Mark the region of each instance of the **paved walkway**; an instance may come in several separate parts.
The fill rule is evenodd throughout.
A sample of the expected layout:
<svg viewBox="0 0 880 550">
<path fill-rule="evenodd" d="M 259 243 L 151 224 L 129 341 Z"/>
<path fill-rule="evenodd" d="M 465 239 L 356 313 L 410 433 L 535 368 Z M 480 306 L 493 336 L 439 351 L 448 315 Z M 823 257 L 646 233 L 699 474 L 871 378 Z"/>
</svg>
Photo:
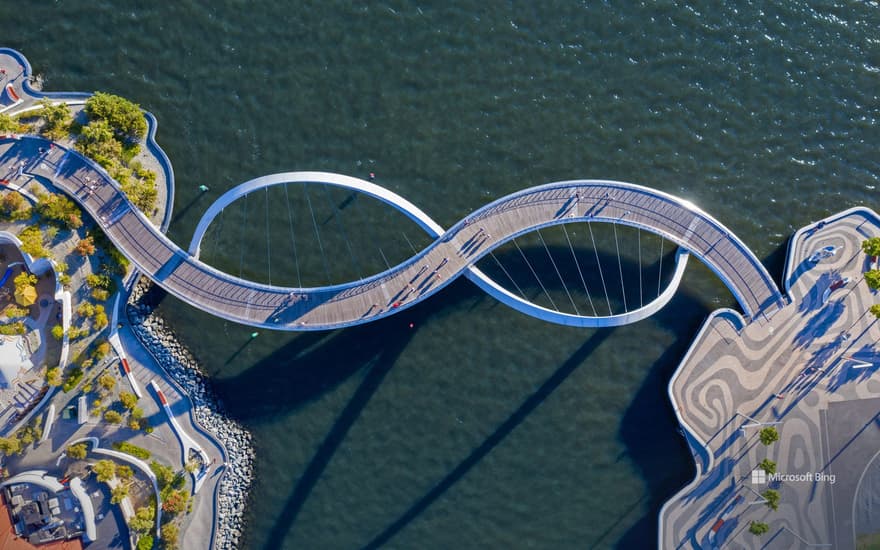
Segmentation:
<svg viewBox="0 0 880 550">
<path fill-rule="evenodd" d="M 324 330 L 352 326 L 388 316 L 429 297 L 471 267 L 490 250 L 516 236 L 541 227 L 586 219 L 634 225 L 661 235 L 697 256 L 722 278 L 750 317 L 772 313 L 782 305 L 782 296 L 768 273 L 747 247 L 714 219 L 683 201 L 643 187 L 614 182 L 578 181 L 545 185 L 510 195 L 478 210 L 448 230 L 421 253 L 386 272 L 364 280 L 336 286 L 301 289 L 271 286 L 242 280 L 203 264 L 166 238 L 144 215 L 134 208 L 108 174 L 83 156 L 40 138 L 0 139 L 0 173 L 25 161 L 24 172 L 47 179 L 78 202 L 99 224 L 116 246 L 138 269 L 179 299 L 222 318 L 254 326 L 285 330 Z M 345 176 L 311 173 L 319 181 Z"/>
<path fill-rule="evenodd" d="M 866 310 L 879 299 L 862 280 L 869 261 L 859 248 L 863 238 L 880 235 L 880 217 L 866 209 L 854 209 L 797 233 L 792 239 L 785 279 L 792 301 L 768 323 L 744 325 L 732 310 L 717 312 L 710 317 L 670 383 L 669 392 L 693 450 L 698 471 L 696 479 L 666 503 L 660 517 L 660 547 L 665 548 L 707 548 L 723 542 L 725 548 L 800 548 L 810 544 L 831 544 L 835 548 L 853 548 L 853 504 L 861 475 L 878 448 L 880 429 L 872 421 L 880 412 L 880 396 L 880 352 L 875 345 L 880 337 L 880 324 Z M 769 485 L 752 483 L 751 472 L 764 457 L 776 461 L 780 473 L 812 475 L 813 481 L 780 481 Z M 756 423 L 779 422 L 780 441 L 766 448 L 759 441 Z M 774 485 L 781 494 L 781 505 L 775 513 L 761 503 L 757 494 Z M 771 531 L 761 539 L 747 532 L 750 521 L 768 522 Z M 813 252 L 827 246 L 837 247 L 835 256 L 814 263 L 807 260 Z M 821 476 L 835 475 L 835 483 Z"/>
<path fill-rule="evenodd" d="M 193 511 L 189 516 L 189 525 L 186 529 L 187 539 L 206 541 L 210 539 L 214 524 L 218 519 L 214 514 L 216 503 L 214 497 L 219 482 L 222 476 L 218 466 L 223 464 L 223 455 L 218 443 L 198 429 L 194 424 L 191 400 L 174 385 L 167 380 L 167 376 L 161 368 L 132 332 L 125 321 L 118 331 L 119 339 L 126 352 L 127 360 L 133 375 L 144 388 L 151 379 L 162 392 L 168 404 L 167 408 L 162 407 L 151 395 L 146 395 L 139 402 L 152 424 L 164 428 L 161 442 L 152 437 L 147 444 L 134 442 L 154 451 L 159 447 L 163 448 L 166 455 L 173 449 L 171 456 L 176 457 L 169 462 L 176 468 L 182 468 L 186 459 L 180 455 L 181 446 L 177 442 L 177 434 L 165 415 L 169 412 L 179 426 L 207 457 L 208 463 L 215 463 L 203 480 Z"/>
</svg>

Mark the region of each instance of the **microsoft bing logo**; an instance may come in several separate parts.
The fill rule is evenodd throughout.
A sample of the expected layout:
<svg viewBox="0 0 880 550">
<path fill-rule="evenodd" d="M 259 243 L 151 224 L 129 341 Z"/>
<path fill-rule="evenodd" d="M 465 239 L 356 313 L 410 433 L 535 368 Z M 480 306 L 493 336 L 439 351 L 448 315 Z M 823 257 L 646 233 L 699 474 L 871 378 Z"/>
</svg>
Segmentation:
<svg viewBox="0 0 880 550">
<path fill-rule="evenodd" d="M 752 470 L 751 475 L 751 484 L 760 484 L 762 485 L 767 483 L 767 476 L 765 470 L 759 468 Z"/>
</svg>

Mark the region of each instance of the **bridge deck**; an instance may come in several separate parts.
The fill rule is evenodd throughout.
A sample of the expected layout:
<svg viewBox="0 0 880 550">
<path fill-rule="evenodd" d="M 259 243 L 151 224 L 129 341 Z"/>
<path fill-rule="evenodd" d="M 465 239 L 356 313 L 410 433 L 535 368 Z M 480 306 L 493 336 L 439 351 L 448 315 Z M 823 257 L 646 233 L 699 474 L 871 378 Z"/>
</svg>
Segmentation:
<svg viewBox="0 0 880 550">
<path fill-rule="evenodd" d="M 133 206 L 108 174 L 88 159 L 42 139 L 29 137 L 16 140 L 0 140 L 0 173 L 13 173 L 22 159 L 26 162 L 24 171 L 48 179 L 79 203 L 101 226 L 113 243 L 146 275 L 179 299 L 220 317 L 249 325 L 286 330 L 332 329 L 359 324 L 387 316 L 430 296 L 473 265 L 481 256 L 509 239 L 537 228 L 587 219 L 633 225 L 662 235 L 698 257 L 726 282 L 749 317 L 783 306 L 783 298 L 769 274 L 746 246 L 714 219 L 685 202 L 646 188 L 623 183 L 590 181 L 564 182 L 531 188 L 497 200 L 459 222 L 418 255 L 384 273 L 363 280 L 335 286 L 306 289 L 278 287 L 246 281 L 217 270 L 197 260 L 168 239 Z M 467 242 L 475 238 L 483 240 L 476 253 L 461 252 Z M 488 237 L 477 235 L 481 228 Z"/>
</svg>

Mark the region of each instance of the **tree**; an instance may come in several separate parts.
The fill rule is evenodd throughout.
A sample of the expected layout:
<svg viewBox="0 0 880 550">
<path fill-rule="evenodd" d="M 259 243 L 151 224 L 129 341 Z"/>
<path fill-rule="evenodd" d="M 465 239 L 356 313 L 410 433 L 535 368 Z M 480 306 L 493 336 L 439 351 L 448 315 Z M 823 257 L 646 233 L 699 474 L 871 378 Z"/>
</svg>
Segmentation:
<svg viewBox="0 0 880 550">
<path fill-rule="evenodd" d="M 106 301 L 109 297 L 109 292 L 104 289 L 97 288 L 91 291 L 91 296 L 92 298 L 99 301 Z"/>
<path fill-rule="evenodd" d="M 136 549 L 139 550 L 152 550 L 154 543 L 154 538 L 148 534 L 144 534 L 138 538 Z M 136 519 L 131 519 L 130 526 L 135 520 Z M 152 521 L 150 521 L 150 525 L 152 525 Z M 164 527 L 163 529 L 163 535 L 164 533 Z M 149 528 L 146 529 L 149 530 Z"/>
<path fill-rule="evenodd" d="M 52 336 L 57 340 L 61 340 L 64 336 L 64 330 L 62 326 L 63 325 L 57 324 L 52 327 L 51 332 Z"/>
<path fill-rule="evenodd" d="M 77 308 L 77 313 L 82 317 L 88 318 L 93 316 L 95 311 L 94 305 L 87 301 L 83 301 Z"/>
<path fill-rule="evenodd" d="M 0 113 L 0 131 L 5 133 L 10 132 L 18 132 L 20 124 L 13 117 L 9 115 L 4 113 Z"/>
<path fill-rule="evenodd" d="M 106 482 L 115 476 L 116 469 L 116 465 L 113 461 L 106 459 L 97 461 L 92 468 L 96 475 L 99 482 Z"/>
<path fill-rule="evenodd" d="M 119 398 L 122 403 L 124 407 L 130 411 L 136 407 L 138 400 L 137 396 L 135 394 L 125 391 L 121 391 L 119 394 Z"/>
<path fill-rule="evenodd" d="M 96 249 L 92 237 L 88 236 L 77 243 L 75 250 L 78 254 L 85 257 L 90 256 L 95 253 Z"/>
<path fill-rule="evenodd" d="M 50 138 L 56 140 L 62 139 L 69 133 L 72 120 L 71 110 L 67 104 L 62 102 L 55 104 L 48 98 L 43 98 L 37 104 L 42 107 L 40 114 L 45 120 L 45 124 L 42 130 L 45 135 Z"/>
<path fill-rule="evenodd" d="M 751 521 L 749 528 L 749 532 L 757 536 L 761 536 L 769 531 L 769 526 L 765 523 L 757 521 Z"/>
<path fill-rule="evenodd" d="M 778 510 L 779 503 L 780 497 L 779 493 L 775 490 L 771 489 L 766 489 L 761 495 L 765 498 L 766 502 L 765 504 L 774 511 Z"/>
<path fill-rule="evenodd" d="M 162 503 L 162 510 L 167 513 L 174 515 L 181 513 L 186 509 L 187 500 L 188 496 L 186 492 L 181 490 L 175 490 L 166 495 Z"/>
<path fill-rule="evenodd" d="M 104 415 L 106 421 L 113 424 L 117 424 L 121 423 L 123 419 L 122 415 L 118 412 L 113 410 L 107 410 Z"/>
<path fill-rule="evenodd" d="M 57 387 L 61 385 L 63 381 L 62 378 L 62 370 L 58 367 L 53 367 L 55 368 L 48 369 L 46 375 L 47 384 L 52 387 Z"/>
<path fill-rule="evenodd" d="M 94 120 L 82 128 L 80 135 L 76 143 L 76 148 L 85 155 L 93 159 L 105 168 L 109 168 L 120 161 L 122 154 L 122 144 L 115 139 L 113 130 L 107 122 L 102 120 Z"/>
<path fill-rule="evenodd" d="M 93 273 L 86 276 L 86 284 L 91 288 L 100 288 L 108 290 L 112 288 L 113 284 L 112 279 L 108 275 L 104 274 Z"/>
<path fill-rule="evenodd" d="M 67 447 L 66 452 L 67 456 L 71 458 L 81 460 L 86 458 L 87 452 L 87 448 L 85 443 L 79 443 Z"/>
<path fill-rule="evenodd" d="M 111 351 L 111 347 L 110 343 L 106 341 L 102 341 L 97 345 L 92 353 L 92 357 L 95 361 L 99 361 L 106 357 L 109 353 Z M 103 312 L 103 305 L 102 310 Z"/>
<path fill-rule="evenodd" d="M 114 390 L 116 383 L 116 379 L 110 373 L 105 373 L 98 378 L 98 382 L 101 387 L 108 391 Z"/>
<path fill-rule="evenodd" d="M 93 124 L 97 121 L 105 121 L 112 130 L 115 137 L 121 141 L 135 142 L 141 139 L 145 136 L 147 128 L 146 120 L 140 106 L 122 97 L 106 93 L 96 92 L 86 102 L 85 111 L 91 121 L 89 125 Z"/>
<path fill-rule="evenodd" d="M 869 308 L 869 312 L 877 318 L 880 319 L 880 304 L 874 304 Z"/>
<path fill-rule="evenodd" d="M 0 334 L 5 335 L 21 335 L 25 334 L 27 330 L 25 325 L 23 321 L 19 320 L 11 323 L 5 324 L 0 324 Z"/>
<path fill-rule="evenodd" d="M 177 550 L 179 540 L 179 527 L 174 523 L 170 523 L 163 526 L 161 534 L 162 550 Z"/>
<path fill-rule="evenodd" d="M 11 221 L 21 220 L 30 217 L 31 209 L 19 193 L 14 191 L 7 191 L 0 200 L 0 219 Z"/>
<path fill-rule="evenodd" d="M 777 429 L 773 426 L 769 426 L 761 429 L 759 436 L 761 443 L 767 446 L 779 440 L 779 435 Z"/>
<path fill-rule="evenodd" d="M 59 231 L 58 227 L 53 225 L 46 226 L 44 238 L 46 239 L 46 243 L 50 243 L 54 241 L 57 236 Z"/>
<path fill-rule="evenodd" d="M 864 274 L 864 278 L 866 283 L 872 290 L 876 290 L 880 289 L 880 270 L 874 269 L 868 271 Z"/>
<path fill-rule="evenodd" d="M 150 467 L 156 476 L 158 485 L 162 489 L 171 484 L 174 479 L 174 471 L 169 467 L 152 460 L 150 463 Z"/>
<path fill-rule="evenodd" d="M 880 237 L 872 237 L 861 242 L 861 247 L 862 251 L 871 257 L 880 256 Z"/>
<path fill-rule="evenodd" d="M 129 480 L 133 477 L 134 473 L 131 467 L 126 465 L 118 465 L 116 471 L 116 476 L 124 480 Z"/>
<path fill-rule="evenodd" d="M 81 212 L 78 206 L 64 195 L 53 193 L 44 194 L 42 193 L 37 195 L 38 201 L 36 207 L 37 213 L 44 218 L 50 221 L 56 222 L 69 229 L 77 229 L 82 226 L 82 221 Z"/>
<path fill-rule="evenodd" d="M 129 522 L 129 527 L 137 533 L 148 533 L 152 528 L 155 515 L 154 507 L 152 505 L 139 508 L 136 512 L 134 517 Z M 150 539 L 150 547 L 152 547 L 152 539 Z"/>
<path fill-rule="evenodd" d="M 758 467 L 765 471 L 768 474 L 774 474 L 776 471 L 776 463 L 766 458 L 759 463 Z"/>
<path fill-rule="evenodd" d="M 93 326 L 96 330 L 100 330 L 104 328 L 109 324 L 109 320 L 107 315 L 103 307 L 99 305 L 101 309 L 96 311 L 93 321 Z"/>
<path fill-rule="evenodd" d="M 43 238 L 42 233 L 38 227 L 34 226 L 28 226 L 21 231 L 19 238 L 22 243 L 21 250 L 35 257 L 49 257 L 50 254 L 43 244 Z"/>
<path fill-rule="evenodd" d="M 126 486 L 120 484 L 115 487 L 111 490 L 111 504 L 117 504 L 127 497 L 129 492 Z"/>
<path fill-rule="evenodd" d="M 5 455 L 12 455 L 21 452 L 21 442 L 17 437 L 13 436 L 11 437 L 0 437 L 0 453 L 3 453 Z"/>
<path fill-rule="evenodd" d="M 27 309 L 10 304 L 3 312 L 9 319 L 18 318 L 27 316 L 30 313 Z"/>
</svg>

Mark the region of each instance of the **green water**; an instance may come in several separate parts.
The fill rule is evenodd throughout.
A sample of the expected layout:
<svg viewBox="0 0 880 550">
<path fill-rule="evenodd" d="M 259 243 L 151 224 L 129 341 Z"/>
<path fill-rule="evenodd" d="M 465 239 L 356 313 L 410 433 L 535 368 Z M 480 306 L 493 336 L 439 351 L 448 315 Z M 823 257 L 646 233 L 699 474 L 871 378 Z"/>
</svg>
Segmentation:
<svg viewBox="0 0 880 550">
<path fill-rule="evenodd" d="M 357 8 L 341 1 L 300 4 L 235 2 L 144 4 L 131 2 L 4 3 L 0 3 L 3 44 L 23 51 L 50 90 L 106 90 L 132 98 L 159 118 L 158 140 L 174 163 L 178 195 L 170 237 L 186 245 L 203 210 L 220 192 L 250 178 L 282 170 L 329 170 L 363 177 L 370 172 L 446 226 L 502 194 L 554 180 L 592 177 L 637 182 L 685 197 L 716 216 L 754 249 L 778 278 L 786 240 L 793 230 L 828 213 L 872 201 L 880 172 L 876 158 L 880 48 L 880 17 L 876 4 L 702 3 L 625 4 L 459 2 L 457 7 L 388 2 Z M 657 318 L 610 332 L 558 328 L 514 313 L 461 280 L 417 308 L 382 323 L 323 335 L 262 334 L 246 346 L 252 329 L 230 325 L 168 299 L 161 307 L 214 378 L 226 406 L 257 437 L 257 476 L 244 548 L 359 548 L 382 543 L 389 548 L 644 548 L 653 546 L 661 502 L 691 477 L 693 468 L 674 423 L 664 386 L 704 316 L 732 299 L 711 272 L 693 262 L 678 296 Z M 217 246 L 209 260 L 233 272 L 242 264 L 240 246 Z M 385 224 L 387 215 L 376 209 L 366 221 Z M 265 231 L 253 231 L 253 247 L 263 246 Z M 419 230 L 395 218 L 414 239 Z M 199 197 L 200 183 L 212 190 Z"/>
</svg>

